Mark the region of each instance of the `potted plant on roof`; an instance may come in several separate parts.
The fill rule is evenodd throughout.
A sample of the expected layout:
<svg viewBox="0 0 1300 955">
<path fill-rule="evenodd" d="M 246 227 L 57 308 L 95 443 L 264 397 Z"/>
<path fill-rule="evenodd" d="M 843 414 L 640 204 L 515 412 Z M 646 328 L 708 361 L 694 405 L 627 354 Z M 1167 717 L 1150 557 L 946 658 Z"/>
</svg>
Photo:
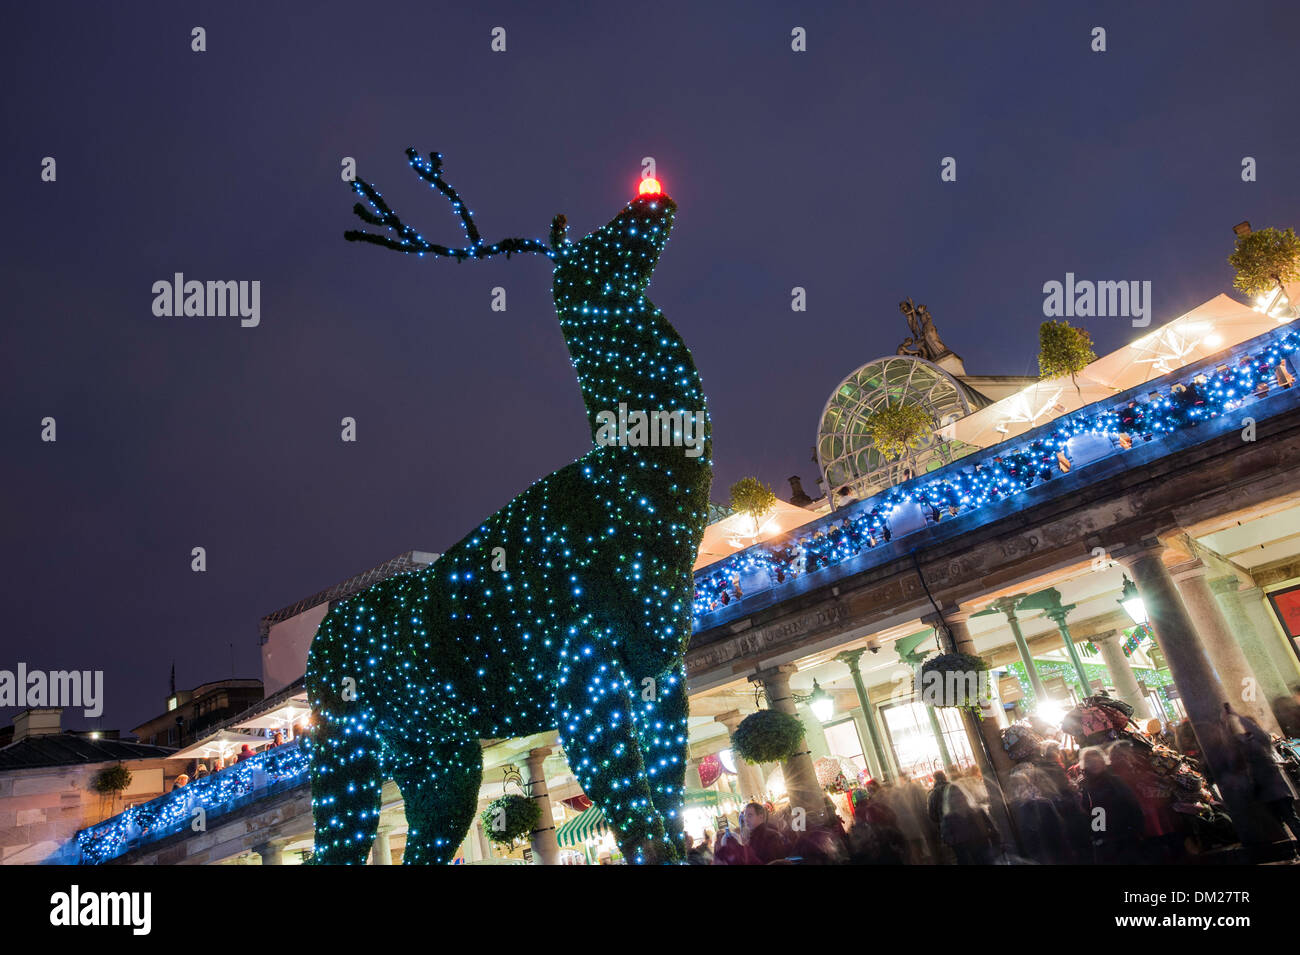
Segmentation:
<svg viewBox="0 0 1300 955">
<path fill-rule="evenodd" d="M 730 487 L 730 502 L 732 510 L 743 518 L 743 525 L 736 537 L 756 540 L 762 531 L 764 522 L 775 506 L 776 496 L 770 486 L 751 476 L 743 478 Z"/>
<path fill-rule="evenodd" d="M 905 464 L 900 480 L 909 480 L 917 475 L 916 452 L 924 448 L 935 428 L 934 418 L 926 408 L 920 405 L 907 403 L 900 398 L 896 403 L 887 402 L 867 416 L 865 424 L 875 450 L 888 461 Z M 908 500 L 894 506 L 887 517 L 892 535 L 900 536 L 925 526 L 926 522 L 920 503 Z"/>
<path fill-rule="evenodd" d="M 100 812 L 106 817 L 115 814 L 116 800 L 130 785 L 133 775 L 123 762 L 100 770 L 92 779 L 89 788 L 101 797 Z M 104 803 L 107 799 L 109 811 L 104 813 Z"/>
<path fill-rule="evenodd" d="M 1286 285 L 1300 279 L 1300 239 L 1292 228 L 1281 231 L 1270 227 L 1256 231 L 1244 231 L 1238 235 L 1235 248 L 1228 261 L 1237 271 L 1233 286 L 1257 300 L 1257 305 L 1273 315 L 1280 303 L 1279 298 L 1286 300 L 1286 307 L 1281 315 L 1296 314 L 1297 306 L 1286 293 Z"/>
<path fill-rule="evenodd" d="M 1038 359 L 1041 379 L 1046 380 L 1069 376 L 1082 403 L 1081 389 L 1077 381 L 1077 374 L 1098 358 L 1092 348 L 1092 341 L 1087 331 L 1072 326 L 1067 322 L 1059 320 L 1049 320 L 1041 324 L 1039 329 L 1040 351 Z"/>
</svg>

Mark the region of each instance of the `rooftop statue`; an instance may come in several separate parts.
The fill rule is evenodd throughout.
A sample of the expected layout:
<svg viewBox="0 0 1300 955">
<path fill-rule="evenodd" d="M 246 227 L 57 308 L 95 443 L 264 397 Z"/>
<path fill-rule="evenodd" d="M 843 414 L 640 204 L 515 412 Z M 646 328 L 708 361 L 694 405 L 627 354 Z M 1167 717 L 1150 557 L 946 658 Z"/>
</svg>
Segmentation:
<svg viewBox="0 0 1300 955">
<path fill-rule="evenodd" d="M 896 354 L 913 356 L 935 361 L 951 352 L 939 337 L 928 309 L 925 305 L 916 305 L 910 297 L 898 305 L 907 319 L 911 334 L 898 348 Z"/>
</svg>

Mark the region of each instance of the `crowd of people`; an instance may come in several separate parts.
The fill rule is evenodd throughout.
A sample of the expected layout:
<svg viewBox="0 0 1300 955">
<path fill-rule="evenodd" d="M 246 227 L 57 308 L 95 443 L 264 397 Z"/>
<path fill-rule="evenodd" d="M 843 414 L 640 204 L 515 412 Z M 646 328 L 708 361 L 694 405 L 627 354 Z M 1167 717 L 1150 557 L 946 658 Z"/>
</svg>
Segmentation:
<svg viewBox="0 0 1300 955">
<path fill-rule="evenodd" d="M 912 777 L 886 783 L 872 781 L 852 792 L 852 819 L 846 827 L 828 799 L 822 823 L 797 826 L 789 809 L 752 802 L 745 806 L 735 828 L 722 816 L 718 830 L 690 842 L 687 860 L 693 864 L 753 865 L 766 864 L 958 865 L 1003 864 L 1175 864 L 1189 861 L 1194 855 L 1233 844 L 1236 838 L 1229 818 L 1222 812 L 1191 816 L 1174 810 L 1168 800 L 1159 798 L 1130 740 L 1065 752 L 1058 741 L 1048 741 L 1034 757 L 1012 768 L 1003 793 L 1014 831 L 1014 844 L 993 823 L 988 789 L 976 768 L 934 772 L 930 788 Z M 1273 739 L 1253 721 L 1230 711 L 1234 783 L 1252 786 L 1252 798 L 1271 813 L 1289 832 L 1293 853 L 1300 842 L 1295 790 L 1273 752 Z M 1146 732 L 1196 757 L 1196 737 L 1187 721 L 1173 726 L 1152 719 Z"/>
<path fill-rule="evenodd" d="M 173 789 L 183 788 L 193 782 L 197 783 L 213 773 L 218 773 L 227 768 L 254 757 L 257 753 L 248 743 L 244 743 L 238 752 L 225 756 L 219 756 L 213 759 L 211 769 L 203 759 L 196 760 L 193 775 L 181 773 L 173 781 Z M 282 730 L 276 729 L 267 748 L 262 752 L 267 752 L 282 745 L 295 737 L 286 737 Z M 298 736 L 304 731 L 295 726 Z"/>
</svg>

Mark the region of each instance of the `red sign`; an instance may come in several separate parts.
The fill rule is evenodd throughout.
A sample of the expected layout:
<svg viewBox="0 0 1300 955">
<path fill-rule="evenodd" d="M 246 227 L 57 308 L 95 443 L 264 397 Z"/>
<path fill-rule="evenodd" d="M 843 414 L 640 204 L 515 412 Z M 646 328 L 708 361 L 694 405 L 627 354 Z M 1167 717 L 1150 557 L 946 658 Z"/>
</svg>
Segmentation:
<svg viewBox="0 0 1300 955">
<path fill-rule="evenodd" d="M 1300 637 L 1300 585 L 1286 589 L 1273 592 L 1268 595 L 1273 607 L 1282 623 L 1284 629 L 1288 636 L 1293 639 Z"/>
</svg>

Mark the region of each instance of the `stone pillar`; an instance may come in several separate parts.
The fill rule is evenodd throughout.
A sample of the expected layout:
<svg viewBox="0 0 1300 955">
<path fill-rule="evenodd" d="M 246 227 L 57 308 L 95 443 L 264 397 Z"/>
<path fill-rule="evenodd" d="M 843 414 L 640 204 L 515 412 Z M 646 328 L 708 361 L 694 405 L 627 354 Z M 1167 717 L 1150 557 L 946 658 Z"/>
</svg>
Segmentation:
<svg viewBox="0 0 1300 955">
<path fill-rule="evenodd" d="M 1292 640 L 1285 635 L 1265 594 L 1255 586 L 1238 592 L 1238 597 L 1247 618 L 1251 621 L 1269 653 L 1285 683 L 1290 687 L 1300 687 L 1300 657 Z"/>
<path fill-rule="evenodd" d="M 543 865 L 559 865 L 559 850 L 552 806 L 546 784 L 544 761 L 552 752 L 551 746 L 544 746 L 530 749 L 525 765 L 527 770 L 525 780 L 530 795 L 540 809 L 539 827 L 531 833 L 530 842 L 537 863 Z"/>
<path fill-rule="evenodd" d="M 871 751 L 867 756 L 873 772 L 886 783 L 894 777 L 886 751 L 883 733 L 880 727 L 860 670 L 860 659 L 866 648 L 839 653 L 836 657 L 848 666 L 853 679 L 863 721 L 868 733 L 868 747 Z"/>
<path fill-rule="evenodd" d="M 1263 684 L 1248 662 L 1235 634 L 1228 624 L 1210 587 L 1207 567 L 1201 560 L 1195 559 L 1172 568 L 1172 574 L 1186 608 L 1195 624 L 1208 658 L 1215 670 L 1228 700 L 1236 711 L 1254 719 L 1267 731 L 1280 734 L 1280 728 L 1264 696 Z"/>
<path fill-rule="evenodd" d="M 991 604 L 990 608 L 1003 612 L 1006 616 L 1022 663 L 1026 671 L 1035 695 L 1035 703 L 1040 704 L 1044 703 L 1050 698 L 1039 676 L 1026 641 L 1021 631 L 1015 611 L 1019 598 L 1011 597 L 1003 597 Z"/>
<path fill-rule="evenodd" d="M 1092 637 L 1092 642 L 1099 648 L 1108 673 L 1120 700 L 1129 704 L 1134 710 L 1134 718 L 1140 720 L 1148 720 L 1154 717 L 1164 720 L 1164 714 L 1153 714 L 1148 700 L 1142 692 L 1136 675 L 1129 659 L 1124 653 L 1119 638 L 1122 632 L 1118 630 Z"/>
<path fill-rule="evenodd" d="M 371 865 L 392 865 L 392 854 L 390 836 L 391 831 L 389 827 L 381 826 L 377 831 L 372 847 L 370 861 Z"/>
<path fill-rule="evenodd" d="M 802 807 L 806 812 L 808 825 L 816 825 L 824 821 L 827 799 L 817 781 L 814 764 L 810 752 L 802 750 L 782 762 L 783 775 L 791 806 Z M 797 708 L 789 684 L 790 676 L 798 670 L 794 664 L 786 664 L 762 671 L 750 677 L 751 682 L 761 682 L 770 708 L 798 718 Z"/>
<path fill-rule="evenodd" d="M 1152 629 L 1183 701 L 1209 771 L 1220 788 L 1239 836 L 1245 845 L 1258 848 L 1281 839 L 1282 829 L 1254 802 L 1251 783 L 1236 771 L 1232 742 L 1226 734 L 1222 719 L 1227 695 L 1172 577 L 1162 560 L 1165 546 L 1152 537 L 1115 558 L 1128 570 L 1144 603 Z"/>
<path fill-rule="evenodd" d="M 1045 614 L 1057 627 L 1062 637 L 1065 648 L 1073 666 L 1081 692 L 1081 698 L 1093 695 L 1090 681 L 1083 663 L 1069 630 L 1067 622 L 1068 611 L 1074 609 L 1074 605 L 1058 606 L 1046 610 Z"/>
<path fill-rule="evenodd" d="M 472 826 L 472 833 L 477 845 L 480 859 L 489 859 L 494 858 L 494 854 L 491 841 L 486 836 L 479 813 L 476 811 L 474 822 Z"/>
<path fill-rule="evenodd" d="M 1295 665 L 1296 657 L 1282 641 L 1281 637 L 1267 620 L 1268 629 L 1257 626 L 1247 613 L 1238 578 L 1233 575 L 1210 580 L 1210 588 L 1218 599 L 1229 627 L 1239 643 L 1249 665 L 1258 679 L 1265 704 L 1271 709 L 1278 699 L 1290 701 L 1292 692 L 1291 687 L 1300 682 L 1300 670 Z M 1256 605 L 1263 609 L 1256 599 Z"/>
<path fill-rule="evenodd" d="M 1001 735 L 993 719 L 976 715 L 966 708 L 960 711 L 968 742 L 988 791 L 991 817 L 999 832 L 1003 846 L 1018 853 L 1019 849 L 1018 837 L 1003 794 L 1004 774 L 1009 774 L 1013 764 L 1001 744 Z M 968 630 L 969 611 L 954 609 L 942 615 L 936 614 L 922 618 L 923 622 L 934 628 L 944 652 L 977 655 L 973 638 Z"/>
<path fill-rule="evenodd" d="M 265 842 L 253 847 L 253 851 L 260 856 L 262 865 L 283 865 L 283 847 L 279 843 L 269 842 Z"/>
<path fill-rule="evenodd" d="M 739 797 L 742 802 L 763 801 L 766 793 L 762 771 L 760 767 L 740 758 L 733 750 L 733 759 L 737 772 L 737 782 L 739 789 Z M 721 723 L 727 728 L 730 747 L 730 738 L 745 715 L 736 709 L 713 717 L 716 721 Z"/>
</svg>

